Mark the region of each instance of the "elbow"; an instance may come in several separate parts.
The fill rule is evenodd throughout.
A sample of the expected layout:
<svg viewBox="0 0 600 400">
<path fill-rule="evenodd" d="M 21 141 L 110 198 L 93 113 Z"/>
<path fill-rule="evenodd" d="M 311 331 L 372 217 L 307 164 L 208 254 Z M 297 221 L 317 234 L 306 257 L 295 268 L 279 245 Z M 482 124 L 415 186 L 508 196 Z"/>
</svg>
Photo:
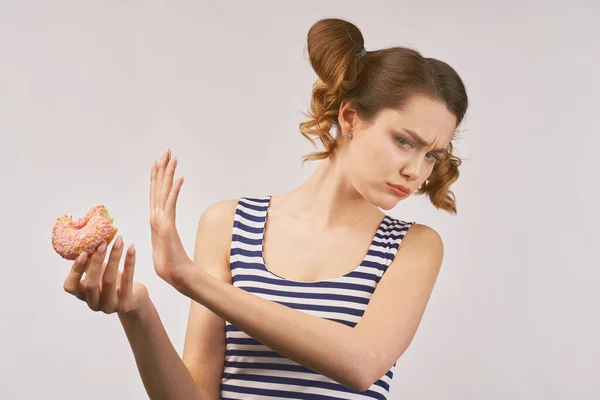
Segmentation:
<svg viewBox="0 0 600 400">
<path fill-rule="evenodd" d="M 335 379 L 336 381 L 344 386 L 349 389 L 353 390 L 357 392 L 363 392 L 367 391 L 370 387 L 372 383 L 370 384 L 369 384 L 367 379 L 361 378 L 357 379 L 353 379 L 344 381 Z"/>
<path fill-rule="evenodd" d="M 352 384 L 346 385 L 351 389 L 360 392 L 364 392 L 370 389 L 372 385 L 382 378 L 394 364 L 383 350 L 379 349 L 376 343 L 370 343 L 365 339 L 361 339 L 356 346 L 358 351 L 354 352 L 346 365 L 353 365 L 352 371 L 347 371 L 348 381 Z"/>
<path fill-rule="evenodd" d="M 373 362 L 366 362 L 366 357 L 361 360 L 357 360 L 358 364 L 356 370 L 356 372 L 351 380 L 352 384 L 351 383 L 350 388 L 359 392 L 364 392 L 368 390 L 381 376 L 380 374 L 378 377 L 379 368 L 377 363 Z"/>
<path fill-rule="evenodd" d="M 360 365 L 357 366 L 357 372 L 354 376 L 352 389 L 361 392 L 365 392 L 375 383 L 385 375 L 393 365 L 389 365 L 374 353 L 366 355 L 360 360 Z"/>
<path fill-rule="evenodd" d="M 377 380 L 378 379 L 371 379 L 371 375 L 365 375 L 354 380 L 351 389 L 355 390 L 359 392 L 364 392 L 368 390 Z"/>
<path fill-rule="evenodd" d="M 353 389 L 361 393 L 366 391 L 371 387 L 372 383 L 360 383 L 360 384 L 354 387 Z"/>
<path fill-rule="evenodd" d="M 373 382 L 371 379 L 370 369 L 366 367 L 366 363 L 363 363 L 361 359 L 357 358 L 352 364 L 345 364 L 348 365 L 352 365 L 352 368 L 344 371 L 339 371 L 337 374 L 333 375 L 326 374 L 326 376 L 347 388 L 359 392 L 363 392 L 369 389 Z"/>
<path fill-rule="evenodd" d="M 374 383 L 378 381 L 385 372 L 379 375 L 378 374 L 381 369 L 381 364 L 372 363 L 367 361 L 367 357 L 357 355 L 351 359 L 349 358 L 344 364 L 347 368 L 338 371 L 334 374 L 328 374 L 325 372 L 321 372 L 321 373 L 347 388 L 359 392 L 366 392 Z"/>
<path fill-rule="evenodd" d="M 375 376 L 378 374 L 368 373 L 364 372 L 362 376 L 359 377 L 353 381 L 354 383 L 352 389 L 360 392 L 364 392 L 368 390 L 371 386 L 381 378 L 381 376 Z"/>
</svg>

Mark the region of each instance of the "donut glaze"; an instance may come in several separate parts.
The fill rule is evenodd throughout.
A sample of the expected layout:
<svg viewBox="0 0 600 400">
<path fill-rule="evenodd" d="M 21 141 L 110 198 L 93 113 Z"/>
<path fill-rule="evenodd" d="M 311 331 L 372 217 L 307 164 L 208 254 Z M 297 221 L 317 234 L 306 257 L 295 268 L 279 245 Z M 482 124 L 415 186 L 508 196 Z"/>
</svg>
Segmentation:
<svg viewBox="0 0 600 400">
<path fill-rule="evenodd" d="M 84 251 L 88 254 L 93 253 L 98 246 L 105 240 L 108 245 L 116 234 L 118 230 L 113 224 L 114 218 L 111 217 L 106 209 L 102 204 L 94 207 L 83 217 L 73 222 L 71 215 L 64 215 L 56 219 L 52 232 L 52 244 L 55 251 L 63 258 L 69 260 L 74 260 Z"/>
</svg>

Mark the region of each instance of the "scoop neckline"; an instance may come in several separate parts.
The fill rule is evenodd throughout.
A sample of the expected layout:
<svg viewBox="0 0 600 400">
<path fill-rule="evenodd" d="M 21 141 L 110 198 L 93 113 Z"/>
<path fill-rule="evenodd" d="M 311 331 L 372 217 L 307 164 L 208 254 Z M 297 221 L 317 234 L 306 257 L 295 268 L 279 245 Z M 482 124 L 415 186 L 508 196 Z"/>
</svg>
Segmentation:
<svg viewBox="0 0 600 400">
<path fill-rule="evenodd" d="M 359 269 L 363 265 L 367 258 L 369 253 L 373 248 L 376 242 L 377 234 L 388 219 L 388 215 L 385 214 L 379 224 L 372 238 L 368 249 L 364 257 L 356 267 L 347 273 L 340 276 L 325 279 L 316 281 L 299 281 L 286 278 L 272 272 L 269 268 L 265 261 L 264 254 L 264 247 L 266 227 L 270 207 L 271 203 L 272 195 L 267 195 L 266 210 L 265 209 L 264 221 L 262 225 L 260 240 L 260 257 L 261 265 L 267 273 L 281 280 L 288 282 L 300 284 L 313 284 L 326 283 L 348 277 Z"/>
</svg>

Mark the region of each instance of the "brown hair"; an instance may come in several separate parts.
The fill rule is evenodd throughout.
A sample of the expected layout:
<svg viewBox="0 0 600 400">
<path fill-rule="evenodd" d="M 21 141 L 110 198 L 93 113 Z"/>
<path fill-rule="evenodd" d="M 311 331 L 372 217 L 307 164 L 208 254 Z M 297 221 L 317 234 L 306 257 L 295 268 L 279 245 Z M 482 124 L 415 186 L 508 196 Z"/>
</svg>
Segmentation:
<svg viewBox="0 0 600 400">
<path fill-rule="evenodd" d="M 299 125 L 301 134 L 314 144 L 318 138 L 326 150 L 304 155 L 303 162 L 328 158 L 336 148 L 336 139 L 329 133 L 333 125 L 339 133 L 338 112 L 343 98 L 352 103 L 361 119 L 369 124 L 384 109 L 401 109 L 413 95 L 422 95 L 444 102 L 449 110 L 457 118 L 457 127 L 461 123 L 468 107 L 468 100 L 464 85 L 456 71 L 443 61 L 423 57 L 418 51 L 403 47 L 393 47 L 367 52 L 362 59 L 358 55 L 364 47 L 364 40 L 361 32 L 354 24 L 340 19 L 322 19 L 311 27 L 307 35 L 308 52 L 311 64 L 318 77 L 313 87 L 310 110 L 306 115 L 309 119 Z M 414 193 L 427 195 L 435 207 L 456 214 L 456 205 L 454 195 L 448 188 L 458 179 L 461 159 L 452 154 L 453 148 L 451 143 L 444 158 L 436 164 L 430 178 Z"/>
</svg>

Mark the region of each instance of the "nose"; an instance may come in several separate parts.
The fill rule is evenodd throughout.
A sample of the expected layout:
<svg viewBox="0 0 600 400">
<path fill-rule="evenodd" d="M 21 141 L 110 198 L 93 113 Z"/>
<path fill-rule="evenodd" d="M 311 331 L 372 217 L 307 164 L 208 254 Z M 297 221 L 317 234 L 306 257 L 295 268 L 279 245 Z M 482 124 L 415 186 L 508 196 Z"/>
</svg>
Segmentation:
<svg viewBox="0 0 600 400">
<path fill-rule="evenodd" d="M 400 174 L 406 178 L 407 180 L 412 181 L 417 180 L 421 173 L 422 168 L 423 168 L 422 164 L 422 160 L 419 160 L 418 157 L 413 157 L 400 168 Z"/>
</svg>

